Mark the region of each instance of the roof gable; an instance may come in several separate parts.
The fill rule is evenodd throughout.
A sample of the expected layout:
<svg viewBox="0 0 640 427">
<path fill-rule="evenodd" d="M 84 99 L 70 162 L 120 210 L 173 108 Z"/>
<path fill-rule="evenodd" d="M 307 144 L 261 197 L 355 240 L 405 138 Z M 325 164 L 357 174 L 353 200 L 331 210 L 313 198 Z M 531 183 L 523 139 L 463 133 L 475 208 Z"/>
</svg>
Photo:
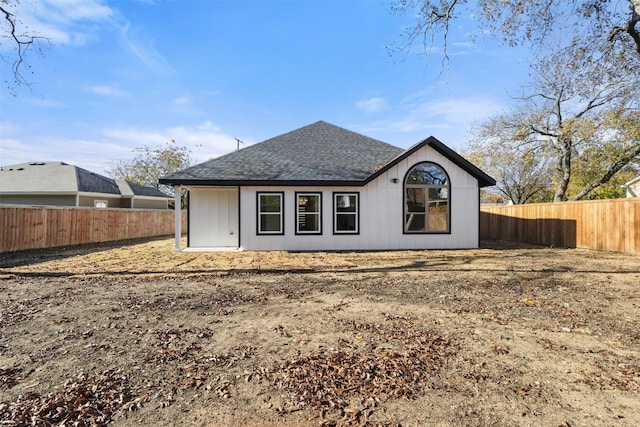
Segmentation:
<svg viewBox="0 0 640 427">
<path fill-rule="evenodd" d="M 385 165 L 368 178 L 366 182 L 370 182 L 404 159 L 408 157 L 425 146 L 429 146 L 458 166 L 465 171 L 478 180 L 479 187 L 484 187 L 496 185 L 495 179 L 488 175 L 464 158 L 434 137 L 432 136 L 416 144 L 405 151 Z"/>
</svg>

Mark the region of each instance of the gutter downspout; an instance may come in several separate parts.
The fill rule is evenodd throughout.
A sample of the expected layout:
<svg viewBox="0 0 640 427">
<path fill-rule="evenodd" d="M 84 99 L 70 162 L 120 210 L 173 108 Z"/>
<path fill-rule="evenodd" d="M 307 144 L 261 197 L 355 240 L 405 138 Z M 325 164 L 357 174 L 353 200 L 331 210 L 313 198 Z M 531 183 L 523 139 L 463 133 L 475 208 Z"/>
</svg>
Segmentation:
<svg viewBox="0 0 640 427">
<path fill-rule="evenodd" d="M 181 187 L 182 186 L 178 185 L 173 186 L 174 192 L 174 202 L 175 224 L 175 252 L 181 252 L 181 222 L 182 224 L 181 215 Z"/>
</svg>

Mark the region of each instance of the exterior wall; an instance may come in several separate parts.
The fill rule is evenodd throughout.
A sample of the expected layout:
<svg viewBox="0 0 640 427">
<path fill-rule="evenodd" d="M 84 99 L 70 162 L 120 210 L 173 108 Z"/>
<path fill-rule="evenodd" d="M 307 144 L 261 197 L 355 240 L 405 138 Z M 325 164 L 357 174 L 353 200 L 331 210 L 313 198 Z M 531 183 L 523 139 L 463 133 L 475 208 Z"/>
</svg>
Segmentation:
<svg viewBox="0 0 640 427">
<path fill-rule="evenodd" d="M 136 197 L 132 199 L 133 205 L 132 207 L 130 201 L 128 206 L 123 205 L 126 203 L 126 199 L 122 200 L 123 204 L 122 207 L 130 207 L 138 209 L 168 209 L 168 199 L 156 199 Z"/>
<path fill-rule="evenodd" d="M 239 244 L 238 234 L 239 236 L 238 221 L 239 216 L 238 197 L 238 191 L 236 187 L 211 188 L 202 187 L 198 188 L 190 188 L 189 203 L 189 233 L 188 244 L 190 248 L 234 248 L 238 248 Z"/>
<path fill-rule="evenodd" d="M 444 249 L 477 248 L 479 244 L 479 192 L 477 180 L 430 147 L 425 147 L 392 168 L 364 187 L 268 187 L 242 187 L 240 204 L 242 208 L 241 223 L 241 247 L 246 250 L 372 250 L 399 249 Z M 403 182 L 406 174 L 417 162 L 432 161 L 443 167 L 450 177 L 450 234 L 403 234 Z M 284 235 L 257 235 L 257 191 L 284 191 Z M 295 235 L 295 193 L 301 191 L 322 192 L 322 235 Z M 358 192 L 360 196 L 360 233 L 356 235 L 333 235 L 333 194 L 335 192 Z M 398 179 L 398 183 L 393 183 L 394 178 Z"/>
<path fill-rule="evenodd" d="M 79 201 L 79 207 L 89 207 L 93 208 L 96 200 L 101 201 L 107 201 L 108 205 L 108 208 L 121 208 L 121 198 L 118 196 L 113 196 L 97 194 L 98 195 L 81 195 L 78 197 Z"/>
<path fill-rule="evenodd" d="M 93 209 L 95 200 L 107 201 L 109 208 L 125 208 L 148 209 L 168 209 L 168 199 L 147 197 L 143 198 L 139 197 L 132 198 L 124 198 L 117 195 L 94 193 L 81 193 L 78 197 L 76 194 L 56 195 L 10 195 L 4 194 L 0 196 L 0 205 L 18 205 L 41 206 L 72 207 L 89 207 Z M 76 205 L 76 197 L 78 200 L 78 205 Z M 134 204 L 132 207 L 132 199 Z"/>
<path fill-rule="evenodd" d="M 61 206 L 72 207 L 76 206 L 76 195 L 55 195 L 51 196 L 39 195 L 2 195 L 0 198 L 0 204 L 8 205 L 11 204 L 37 206 Z"/>
<path fill-rule="evenodd" d="M 212 188 L 200 187 L 190 187 L 189 212 L 189 247 L 202 249 L 238 247 L 237 243 L 230 244 L 228 237 L 231 229 L 239 231 L 239 247 L 245 250 L 288 250 L 292 251 L 313 250 L 457 249 L 477 248 L 479 244 L 479 225 L 480 207 L 478 181 L 431 147 L 425 147 L 397 164 L 366 186 L 338 187 L 241 187 L 239 197 L 239 207 L 233 202 L 238 198 L 237 187 Z M 410 168 L 423 161 L 430 161 L 438 164 L 447 172 L 450 182 L 450 233 L 434 234 L 404 234 L 403 181 Z M 284 193 L 284 235 L 257 235 L 257 192 L 275 191 Z M 322 235 L 296 235 L 296 192 L 322 192 L 321 216 Z M 359 234 L 333 234 L 333 192 L 359 192 Z M 239 224 L 233 222 L 234 215 Z"/>
<path fill-rule="evenodd" d="M 340 187 L 242 187 L 240 191 L 240 247 L 245 250 L 367 250 L 476 248 L 479 244 L 479 192 L 477 180 L 430 147 L 424 147 L 383 174 L 366 186 Z M 403 182 L 406 174 L 416 163 L 430 160 L 440 165 L 448 174 L 450 181 L 450 234 L 403 234 Z M 211 219 L 221 207 L 216 207 L 217 193 L 203 189 L 192 188 L 190 195 L 190 240 L 197 235 L 199 247 L 220 247 L 225 245 L 216 244 L 211 228 L 217 220 Z M 257 192 L 276 191 L 284 193 L 284 235 L 257 235 Z M 295 192 L 322 192 L 321 216 L 322 235 L 295 235 L 296 215 Z M 359 192 L 359 234 L 333 235 L 333 192 Z"/>
</svg>

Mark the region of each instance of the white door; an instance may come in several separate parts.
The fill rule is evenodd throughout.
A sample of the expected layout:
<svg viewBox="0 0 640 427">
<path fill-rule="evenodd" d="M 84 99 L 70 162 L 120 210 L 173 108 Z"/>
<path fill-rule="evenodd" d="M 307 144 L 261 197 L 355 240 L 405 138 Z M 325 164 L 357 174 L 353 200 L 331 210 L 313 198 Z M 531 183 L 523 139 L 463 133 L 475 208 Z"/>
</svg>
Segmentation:
<svg viewBox="0 0 640 427">
<path fill-rule="evenodd" d="M 213 189 L 191 189 L 189 201 L 190 218 L 189 225 L 189 247 L 232 247 L 237 248 L 239 244 L 239 202 L 237 188 L 217 188 Z"/>
</svg>

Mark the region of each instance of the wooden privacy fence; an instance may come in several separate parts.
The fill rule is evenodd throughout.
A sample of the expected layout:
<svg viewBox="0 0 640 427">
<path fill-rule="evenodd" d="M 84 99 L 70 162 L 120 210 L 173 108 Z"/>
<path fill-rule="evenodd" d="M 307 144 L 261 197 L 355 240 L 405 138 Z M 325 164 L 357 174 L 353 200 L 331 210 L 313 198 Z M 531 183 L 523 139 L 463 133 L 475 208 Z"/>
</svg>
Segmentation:
<svg viewBox="0 0 640 427">
<path fill-rule="evenodd" d="M 173 234 L 175 229 L 175 214 L 173 210 L 133 209 L 108 209 L 0 206 L 0 253 L 28 249 L 45 248 L 149 237 Z M 182 230 L 186 231 L 186 213 L 182 213 Z"/>
<path fill-rule="evenodd" d="M 640 253 L 640 198 L 619 199 L 538 204 L 486 207 L 481 207 L 480 222 L 480 237 L 486 239 L 516 241 L 536 244 L 566 247 L 585 248 L 634 253 Z"/>
</svg>

